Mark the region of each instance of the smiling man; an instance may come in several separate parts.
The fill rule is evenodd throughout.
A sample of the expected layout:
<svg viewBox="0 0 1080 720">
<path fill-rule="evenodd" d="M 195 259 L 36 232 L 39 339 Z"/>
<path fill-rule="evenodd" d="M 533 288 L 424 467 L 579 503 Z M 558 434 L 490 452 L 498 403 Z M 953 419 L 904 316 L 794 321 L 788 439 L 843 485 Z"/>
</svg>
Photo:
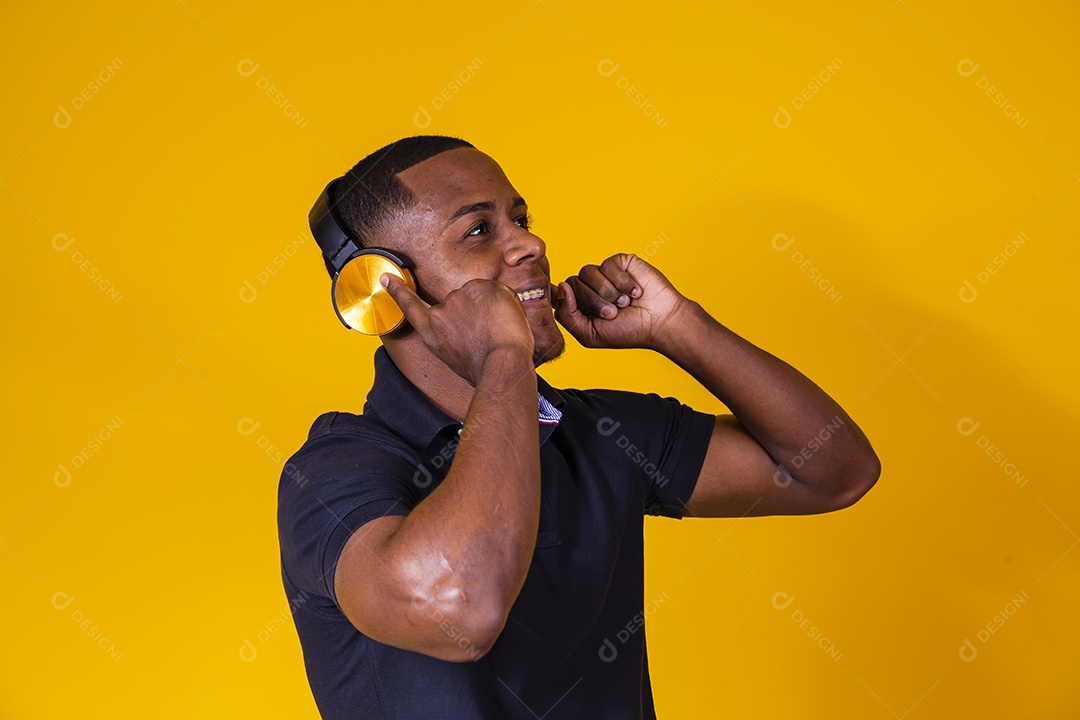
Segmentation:
<svg viewBox="0 0 1080 720">
<path fill-rule="evenodd" d="M 526 203 L 493 159 L 456 137 L 422 136 L 402 139 L 367 156 L 345 176 L 344 191 L 331 199 L 335 214 L 360 246 L 386 248 L 413 261 L 418 292 L 388 274 L 381 279 L 408 322 L 384 337 L 374 356 L 375 378 L 362 413 L 330 412 L 320 416 L 280 477 L 278 517 L 283 580 L 303 650 L 306 670 L 319 711 L 327 718 L 654 718 L 644 632 L 643 519 L 647 513 L 675 518 L 824 513 L 852 505 L 877 481 L 880 463 L 865 436 L 835 401 L 797 370 L 731 332 L 674 287 L 661 272 L 633 254 L 616 254 L 553 285 L 545 242 L 530 230 Z M 560 325 L 585 348 L 651 348 L 680 366 L 734 413 L 716 416 L 692 409 L 673 398 L 608 389 L 555 389 L 534 368 L 559 356 L 566 345 Z"/>
</svg>

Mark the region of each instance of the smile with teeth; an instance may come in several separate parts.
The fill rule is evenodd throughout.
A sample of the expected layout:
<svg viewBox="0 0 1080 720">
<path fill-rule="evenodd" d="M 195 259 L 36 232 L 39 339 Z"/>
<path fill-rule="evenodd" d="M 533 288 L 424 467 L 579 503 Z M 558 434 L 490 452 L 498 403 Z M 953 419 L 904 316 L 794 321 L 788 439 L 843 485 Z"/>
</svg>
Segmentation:
<svg viewBox="0 0 1080 720">
<path fill-rule="evenodd" d="M 515 293 L 518 299 L 523 302 L 529 300 L 541 298 L 545 296 L 545 288 L 536 288 L 536 289 Z"/>
</svg>

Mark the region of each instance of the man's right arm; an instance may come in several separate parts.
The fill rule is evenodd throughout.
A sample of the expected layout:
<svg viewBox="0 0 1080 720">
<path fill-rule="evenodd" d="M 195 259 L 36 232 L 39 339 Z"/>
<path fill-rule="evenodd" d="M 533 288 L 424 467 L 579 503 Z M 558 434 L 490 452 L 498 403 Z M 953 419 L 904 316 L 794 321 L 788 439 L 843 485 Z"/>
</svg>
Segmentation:
<svg viewBox="0 0 1080 720">
<path fill-rule="evenodd" d="M 540 495 L 539 437 L 536 412 L 537 385 L 532 356 L 531 331 L 522 315 L 528 343 L 492 343 L 475 354 L 473 367 L 463 371 L 476 387 L 451 467 L 442 482 L 406 516 L 387 516 L 368 521 L 351 535 L 338 560 L 333 584 L 338 603 L 351 623 L 365 635 L 382 643 L 450 661 L 476 660 L 488 651 L 498 637 L 528 572 L 538 528 Z M 425 322 L 414 305 L 406 314 L 423 335 Z M 521 311 L 511 293 L 512 310 Z"/>
</svg>

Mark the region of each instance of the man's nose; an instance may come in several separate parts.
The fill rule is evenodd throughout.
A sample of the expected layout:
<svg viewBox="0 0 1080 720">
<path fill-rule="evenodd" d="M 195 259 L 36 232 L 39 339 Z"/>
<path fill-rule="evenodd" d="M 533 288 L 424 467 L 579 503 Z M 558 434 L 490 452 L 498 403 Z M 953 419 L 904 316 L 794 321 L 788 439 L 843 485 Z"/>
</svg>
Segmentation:
<svg viewBox="0 0 1080 720">
<path fill-rule="evenodd" d="M 507 264 L 513 266 L 529 259 L 536 261 L 544 257 L 546 253 L 546 243 L 539 237 L 523 228 L 519 228 L 509 240 L 505 255 Z"/>
</svg>

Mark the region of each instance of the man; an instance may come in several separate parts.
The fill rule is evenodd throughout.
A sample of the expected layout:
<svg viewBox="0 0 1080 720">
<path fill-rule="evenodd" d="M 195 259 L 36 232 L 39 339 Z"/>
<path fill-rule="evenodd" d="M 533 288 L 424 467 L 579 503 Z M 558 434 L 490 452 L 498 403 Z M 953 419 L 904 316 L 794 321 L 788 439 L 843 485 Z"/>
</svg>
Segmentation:
<svg viewBox="0 0 1080 720">
<path fill-rule="evenodd" d="M 366 157 L 346 175 L 345 192 L 331 199 L 340 218 L 364 246 L 384 247 L 413 261 L 418 293 L 389 273 L 380 279 L 407 317 L 375 353 L 375 379 L 362 415 L 340 412 L 322 414 L 283 471 L 278 499 L 283 573 L 315 700 L 326 718 L 654 718 L 643 630 L 620 634 L 643 610 L 643 516 L 647 513 L 678 518 L 823 513 L 849 506 L 869 490 L 879 475 L 879 461 L 861 430 L 829 396 L 792 367 L 729 331 L 649 264 L 632 254 L 617 254 L 552 285 L 545 243 L 530 230 L 526 204 L 493 159 L 456 137 L 423 136 L 403 139 Z M 735 414 L 712 416 L 655 394 L 553 388 L 534 371 L 565 349 L 560 325 L 586 348 L 648 348 L 663 354 L 694 377 Z"/>
</svg>

